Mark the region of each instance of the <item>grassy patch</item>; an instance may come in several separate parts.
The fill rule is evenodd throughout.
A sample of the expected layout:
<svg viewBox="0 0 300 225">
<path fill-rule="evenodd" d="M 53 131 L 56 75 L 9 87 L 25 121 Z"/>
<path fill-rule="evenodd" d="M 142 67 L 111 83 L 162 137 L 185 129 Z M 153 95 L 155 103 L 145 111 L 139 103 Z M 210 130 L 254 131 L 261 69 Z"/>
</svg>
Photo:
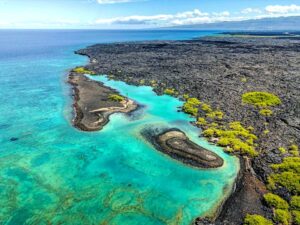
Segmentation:
<svg viewBox="0 0 300 225">
<path fill-rule="evenodd" d="M 247 216 L 246 216 L 244 221 L 244 225 L 273 225 L 272 221 L 269 220 L 260 215 L 251 215 L 247 214 Z"/>
<path fill-rule="evenodd" d="M 74 69 L 73 68 L 73 72 L 81 74 L 87 74 L 94 75 L 95 73 L 96 72 L 87 69 L 83 67 L 78 67 Z"/>
<path fill-rule="evenodd" d="M 245 103 L 253 105 L 258 107 L 262 107 L 275 106 L 281 104 L 281 102 L 280 98 L 273 94 L 266 92 L 249 92 L 242 95 L 242 99 L 243 103 Z"/>
<path fill-rule="evenodd" d="M 108 98 L 113 101 L 120 102 L 126 99 L 123 97 L 123 96 L 115 94 L 110 94 Z"/>
<path fill-rule="evenodd" d="M 268 206 L 271 207 L 275 208 L 276 209 L 283 209 L 287 210 L 289 208 L 289 204 L 283 199 L 280 196 L 270 193 L 264 195 L 264 199 Z"/>
</svg>

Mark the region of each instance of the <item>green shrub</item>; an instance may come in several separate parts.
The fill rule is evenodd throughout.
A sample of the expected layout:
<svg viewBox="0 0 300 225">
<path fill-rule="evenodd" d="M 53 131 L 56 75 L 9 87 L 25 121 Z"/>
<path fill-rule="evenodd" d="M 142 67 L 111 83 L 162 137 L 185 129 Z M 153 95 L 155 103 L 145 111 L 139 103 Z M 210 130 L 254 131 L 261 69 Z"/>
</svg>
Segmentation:
<svg viewBox="0 0 300 225">
<path fill-rule="evenodd" d="M 184 94 L 183 97 L 186 101 L 189 97 L 189 95 L 188 94 Z"/>
<path fill-rule="evenodd" d="M 206 116 L 212 119 L 216 119 L 216 118 L 220 120 L 223 119 L 224 114 L 223 113 L 222 111 L 211 111 L 211 112 L 206 114 Z"/>
<path fill-rule="evenodd" d="M 273 113 L 273 111 L 269 109 L 262 109 L 258 112 L 262 115 L 264 116 L 268 116 L 267 117 L 272 115 Z"/>
<path fill-rule="evenodd" d="M 165 88 L 164 94 L 171 95 L 171 96 L 175 95 L 175 91 L 176 93 L 175 89 L 171 89 L 167 88 L 166 90 Z"/>
<path fill-rule="evenodd" d="M 279 147 L 278 149 L 282 154 L 286 153 L 286 149 L 283 147 Z"/>
<path fill-rule="evenodd" d="M 182 109 L 185 113 L 195 116 L 197 116 L 198 112 L 198 108 L 195 106 L 187 102 L 183 105 Z"/>
<path fill-rule="evenodd" d="M 292 209 L 294 209 L 300 211 L 300 196 L 293 196 L 291 199 L 290 204 Z"/>
<path fill-rule="evenodd" d="M 203 103 L 201 107 L 202 110 L 209 113 L 210 112 L 212 112 L 211 106 L 205 103 Z"/>
<path fill-rule="evenodd" d="M 271 176 L 269 176 L 268 181 L 269 185 L 267 186 L 271 189 L 276 189 L 276 187 L 284 187 L 288 190 L 293 194 L 300 194 L 300 175 L 299 173 L 289 172 L 284 172 L 276 174 L 271 174 Z"/>
<path fill-rule="evenodd" d="M 182 110 L 186 113 L 190 114 L 194 116 L 197 116 L 198 112 L 198 106 L 199 106 L 201 102 L 196 98 L 188 98 L 186 102 L 184 104 L 182 108 Z"/>
<path fill-rule="evenodd" d="M 274 221 L 283 225 L 289 225 L 291 221 L 291 217 L 290 213 L 287 210 L 277 209 L 274 212 Z"/>
<path fill-rule="evenodd" d="M 258 138 L 247 129 L 242 126 L 240 122 L 232 122 L 227 125 L 228 129 L 227 130 L 224 126 L 221 130 L 216 123 L 216 126 L 213 126 L 213 123 L 209 125 L 209 128 L 204 131 L 203 134 L 206 137 L 215 137 L 219 139 L 217 143 L 218 145 L 223 147 L 227 147 L 227 152 L 229 148 L 231 152 L 233 151 L 237 151 L 241 153 L 242 154 L 246 154 L 252 157 L 254 157 L 258 155 L 257 150 L 256 152 L 254 145 L 254 141 Z"/>
<path fill-rule="evenodd" d="M 300 173 L 300 158 L 298 157 L 287 157 L 285 158 L 284 158 L 283 162 L 279 164 L 273 164 L 272 163 L 271 168 L 277 171 L 284 172 L 289 172 Z"/>
<path fill-rule="evenodd" d="M 281 104 L 281 101 L 277 96 L 267 92 L 249 92 L 242 95 L 242 99 L 243 103 L 245 103 L 260 107 L 274 106 L 277 105 Z"/>
<path fill-rule="evenodd" d="M 81 74 L 88 74 L 92 75 L 96 73 L 83 67 L 78 67 L 74 69 L 73 68 L 73 72 Z"/>
<path fill-rule="evenodd" d="M 213 137 L 215 132 L 214 133 L 214 129 L 207 128 L 209 129 L 204 130 L 202 134 L 204 135 L 202 136 L 209 137 Z"/>
<path fill-rule="evenodd" d="M 202 126 L 207 124 L 207 120 L 206 122 L 205 118 L 203 118 L 199 117 L 197 120 L 196 124 L 197 122 L 197 124 Z"/>
<path fill-rule="evenodd" d="M 294 210 L 292 211 L 293 219 L 293 224 L 298 225 L 300 225 L 300 211 Z"/>
<path fill-rule="evenodd" d="M 199 106 L 201 104 L 200 100 L 199 100 L 196 98 L 188 98 L 187 101 L 188 103 L 194 105 L 195 106 Z"/>
<path fill-rule="evenodd" d="M 115 94 L 110 94 L 108 98 L 113 101 L 120 102 L 126 99 L 123 97 L 123 96 Z"/>
<path fill-rule="evenodd" d="M 293 155 L 294 156 L 299 156 L 299 149 L 297 145 L 293 144 L 290 146 L 289 147 L 289 153 Z"/>
<path fill-rule="evenodd" d="M 251 215 L 247 214 L 246 216 L 243 224 L 246 225 L 273 225 L 273 223 L 269 220 L 260 215 Z"/>
<path fill-rule="evenodd" d="M 288 203 L 283 199 L 280 196 L 270 193 L 264 195 L 264 199 L 269 207 L 273 207 L 277 209 L 288 209 L 289 207 Z"/>
</svg>

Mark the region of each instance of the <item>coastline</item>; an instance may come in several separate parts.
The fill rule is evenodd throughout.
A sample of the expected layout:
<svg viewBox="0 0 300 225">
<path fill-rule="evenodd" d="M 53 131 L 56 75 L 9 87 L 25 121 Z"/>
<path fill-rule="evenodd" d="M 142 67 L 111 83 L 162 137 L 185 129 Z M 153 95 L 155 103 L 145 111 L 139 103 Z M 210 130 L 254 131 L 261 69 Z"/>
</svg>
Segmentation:
<svg viewBox="0 0 300 225">
<path fill-rule="evenodd" d="M 68 83 L 72 86 L 74 103 L 73 104 L 74 112 L 73 125 L 77 128 L 83 131 L 98 131 L 102 129 L 109 122 L 109 118 L 111 114 L 118 113 L 129 113 L 137 109 L 138 105 L 133 101 L 124 97 L 124 100 L 120 101 L 116 101 L 109 99 L 110 95 L 118 95 L 119 93 L 115 90 L 106 86 L 99 82 L 94 81 L 90 79 L 83 74 L 77 73 L 71 71 L 68 76 Z"/>
<path fill-rule="evenodd" d="M 152 81 L 156 79 L 167 78 L 168 73 L 159 78 L 160 73 L 153 77 L 154 73 L 159 71 L 161 64 L 156 71 L 150 72 L 156 62 L 149 65 L 145 63 L 139 50 L 130 48 L 141 48 L 151 52 L 150 57 L 154 57 L 152 50 L 161 50 L 167 46 L 178 47 L 191 44 L 209 46 L 219 50 L 225 45 L 225 50 L 230 49 L 232 45 L 236 45 L 244 51 L 240 54 L 258 54 L 260 48 L 263 49 L 267 45 L 274 50 L 278 47 L 278 52 L 285 48 L 289 52 L 294 50 L 289 42 L 284 42 L 282 47 L 279 40 L 267 38 L 262 44 L 255 44 L 255 38 L 247 38 L 247 40 L 239 37 L 214 37 L 210 38 L 203 38 L 199 40 L 187 41 L 163 41 L 136 43 L 137 42 L 119 44 L 95 45 L 76 52 L 78 54 L 88 56 L 91 61 L 86 67 L 102 74 L 108 74 L 111 79 L 121 80 L 134 85 L 147 85 L 152 86 L 157 94 L 163 94 L 166 87 L 174 88 L 182 94 L 188 89 L 197 90 L 188 83 L 183 82 L 184 88 L 181 88 L 170 80 L 177 78 L 173 76 L 169 79 L 154 83 Z M 241 166 L 239 174 L 235 182 L 235 187 L 231 194 L 219 208 L 212 218 L 202 218 L 196 219 L 195 224 L 199 225 L 202 224 L 241 224 L 246 213 L 260 214 L 270 218 L 272 213 L 261 203 L 262 197 L 266 192 L 265 184 L 262 181 L 266 182 L 266 178 L 270 172 L 269 164 L 275 162 L 280 162 L 278 152 L 274 154 L 274 150 L 277 143 L 273 140 L 280 140 L 278 130 L 282 129 L 281 132 L 286 132 L 291 136 L 295 137 L 296 142 L 300 140 L 297 134 L 298 124 L 293 124 L 293 114 L 289 113 L 290 119 L 282 119 L 285 110 L 281 107 L 275 111 L 277 115 L 271 118 L 260 118 L 250 107 L 243 107 L 252 114 L 244 121 L 250 126 L 256 123 L 264 124 L 266 120 L 271 127 L 281 126 L 277 131 L 272 132 L 273 136 L 265 137 L 261 140 L 260 144 L 264 150 L 262 154 L 258 159 L 252 160 L 240 160 Z M 236 98 L 234 97 L 225 105 L 230 109 L 225 113 L 230 117 L 226 120 L 235 119 L 242 119 L 241 114 L 245 113 L 245 109 L 242 109 L 240 104 L 234 105 L 231 100 Z M 126 52 L 137 55 L 141 70 L 137 69 L 128 58 L 115 59 L 111 58 L 117 53 L 125 56 Z M 298 90 L 293 87 L 289 99 L 285 99 L 284 106 L 295 112 L 297 103 L 293 97 Z M 205 89 L 210 92 L 198 96 L 217 106 L 220 96 L 214 99 L 215 96 L 213 90 Z M 250 88 L 245 86 L 241 80 L 245 77 L 252 79 L 251 75 L 246 73 L 236 77 L 240 80 L 239 88 L 243 87 L 249 90 Z M 227 87 L 231 95 L 241 92 L 241 88 L 237 91 L 233 89 L 236 83 Z M 228 71 L 234 69 L 231 64 L 226 62 L 224 69 Z M 180 73 L 180 70 L 175 66 L 172 71 L 175 75 Z M 212 87 L 210 82 L 206 79 L 199 79 L 210 87 Z M 278 92 L 274 89 L 274 85 L 271 85 L 276 93 L 283 98 L 286 97 L 282 92 Z M 163 60 L 170 55 L 165 56 L 159 55 L 157 60 Z M 265 125 L 257 129 L 261 132 L 265 129 Z M 99 62 L 104 62 L 103 66 L 99 67 Z M 265 145 L 266 140 L 272 145 Z M 264 90 L 263 85 L 257 88 Z M 264 82 L 263 79 L 259 79 L 259 83 Z M 225 78 L 235 78 L 235 76 L 230 76 Z M 254 85 L 251 79 L 250 85 Z M 238 111 L 232 114 L 232 110 Z M 207 68 L 206 64 L 202 70 Z M 217 85 L 217 83 L 212 82 L 212 84 Z M 226 92 L 225 97 L 229 97 Z M 247 58 L 253 60 L 253 57 Z M 221 91 L 221 97 L 224 97 Z M 294 126 L 296 130 L 291 129 Z M 230 212 L 236 212 L 234 215 Z M 173 60 L 172 64 L 176 65 Z M 224 90 L 224 86 L 220 88 Z"/>
</svg>

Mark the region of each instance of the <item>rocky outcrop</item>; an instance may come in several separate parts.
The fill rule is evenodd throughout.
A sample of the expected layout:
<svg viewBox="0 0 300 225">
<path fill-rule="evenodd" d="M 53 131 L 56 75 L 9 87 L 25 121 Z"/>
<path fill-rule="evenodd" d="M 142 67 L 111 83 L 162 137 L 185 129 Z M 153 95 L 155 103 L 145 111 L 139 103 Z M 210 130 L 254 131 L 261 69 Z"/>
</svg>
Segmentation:
<svg viewBox="0 0 300 225">
<path fill-rule="evenodd" d="M 146 132 L 145 129 L 142 133 L 144 137 L 153 144 L 156 149 L 173 158 L 184 163 L 195 167 L 204 168 L 214 168 L 221 167 L 224 163 L 222 158 L 217 155 L 217 154 L 202 147 L 193 142 L 186 136 L 184 132 L 183 132 L 178 129 L 174 128 L 166 130 L 155 132 L 147 130 Z"/>
<path fill-rule="evenodd" d="M 69 75 L 68 81 L 72 86 L 74 93 L 74 117 L 73 122 L 75 127 L 85 131 L 94 131 L 101 130 L 109 121 L 109 116 L 112 114 L 117 112 L 128 113 L 136 109 L 137 108 L 137 104 L 131 100 L 124 98 L 126 100 L 119 102 L 108 99 L 111 94 L 117 94 L 119 93 L 115 90 L 105 86 L 102 83 L 94 81 L 86 77 L 85 75 L 72 72 Z"/>
</svg>

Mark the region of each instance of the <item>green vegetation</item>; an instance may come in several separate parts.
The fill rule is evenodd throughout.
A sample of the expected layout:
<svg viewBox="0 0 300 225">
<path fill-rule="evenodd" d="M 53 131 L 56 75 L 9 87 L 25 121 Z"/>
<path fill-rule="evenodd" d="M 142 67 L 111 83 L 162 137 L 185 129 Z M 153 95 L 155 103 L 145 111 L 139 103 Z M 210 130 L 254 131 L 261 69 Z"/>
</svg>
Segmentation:
<svg viewBox="0 0 300 225">
<path fill-rule="evenodd" d="M 289 147 L 289 153 L 293 155 L 294 156 L 299 156 L 299 149 L 297 145 L 293 144 L 290 146 Z"/>
<path fill-rule="evenodd" d="M 198 106 L 199 106 L 201 102 L 196 98 L 188 98 L 186 102 L 184 104 L 182 108 L 184 112 L 190 114 L 194 116 L 197 116 L 198 112 Z"/>
<path fill-rule="evenodd" d="M 285 148 L 283 147 L 279 147 L 278 150 L 283 154 L 287 152 Z"/>
<path fill-rule="evenodd" d="M 289 208 L 289 206 L 287 202 L 279 196 L 271 193 L 269 193 L 264 195 L 264 199 L 268 206 L 270 207 L 274 207 L 276 209 L 285 209 L 285 210 Z"/>
<path fill-rule="evenodd" d="M 271 165 L 271 168 L 275 170 L 277 172 L 289 172 L 300 173 L 300 158 L 298 157 L 287 157 L 285 158 L 284 158 L 283 162 L 279 164 L 275 164 Z"/>
<path fill-rule="evenodd" d="M 186 101 L 189 97 L 189 95 L 188 94 L 184 94 L 183 97 Z"/>
<path fill-rule="evenodd" d="M 300 196 L 293 196 L 291 199 L 290 204 L 292 209 L 300 211 Z"/>
<path fill-rule="evenodd" d="M 293 224 L 298 225 L 300 225 L 300 211 L 294 210 L 293 212 L 292 210 L 293 220 Z"/>
<path fill-rule="evenodd" d="M 242 154 L 246 154 L 252 157 L 257 156 L 257 150 L 256 152 L 254 145 L 254 141 L 258 138 L 247 129 L 242 126 L 240 122 L 233 122 L 228 125 L 227 124 L 227 129 L 215 127 L 210 126 L 209 128 L 203 131 L 203 135 L 208 138 L 215 137 L 219 139 L 217 143 L 219 146 L 226 147 L 228 152 L 232 152 L 237 151 L 241 153 Z"/>
<path fill-rule="evenodd" d="M 251 215 L 247 214 L 247 216 L 246 216 L 244 221 L 244 225 L 273 225 L 272 221 L 269 220 L 260 215 Z"/>
<path fill-rule="evenodd" d="M 176 92 L 175 89 L 171 89 L 167 88 L 166 90 L 165 88 L 164 94 L 171 95 L 171 96 L 175 95 Z"/>
<path fill-rule="evenodd" d="M 202 126 L 207 124 L 207 120 L 206 122 L 205 118 L 199 117 L 197 120 L 196 124 L 197 122 L 197 124 Z"/>
<path fill-rule="evenodd" d="M 284 187 L 293 194 L 300 194 L 300 174 L 292 173 L 294 172 L 284 172 L 277 174 L 273 174 L 269 176 L 268 181 L 269 184 L 268 185 L 269 189 L 274 190 L 279 187 Z"/>
<path fill-rule="evenodd" d="M 73 68 L 73 72 L 81 74 L 88 74 L 93 75 L 96 73 L 83 67 L 78 67 L 74 69 Z"/>
<path fill-rule="evenodd" d="M 273 111 L 269 109 L 262 109 L 258 112 L 262 115 L 268 117 L 272 115 L 273 113 Z"/>
<path fill-rule="evenodd" d="M 275 106 L 281 104 L 281 101 L 277 96 L 267 92 L 249 92 L 242 95 L 242 99 L 243 103 L 245 103 L 253 105 L 258 107 L 262 107 Z"/>
<path fill-rule="evenodd" d="M 108 98 L 113 101 L 120 102 L 126 99 L 123 97 L 123 96 L 115 94 L 110 94 Z"/>
<path fill-rule="evenodd" d="M 202 110 L 208 113 L 212 112 L 211 106 L 205 103 L 203 103 L 201 107 Z"/>
<path fill-rule="evenodd" d="M 222 120 L 224 115 L 222 111 L 213 111 L 211 112 L 206 114 L 206 116 L 212 119 L 215 119 Z"/>
<path fill-rule="evenodd" d="M 285 225 L 289 225 L 291 221 L 291 217 L 290 213 L 287 210 L 277 209 L 274 212 L 274 221 L 280 224 Z"/>
</svg>

